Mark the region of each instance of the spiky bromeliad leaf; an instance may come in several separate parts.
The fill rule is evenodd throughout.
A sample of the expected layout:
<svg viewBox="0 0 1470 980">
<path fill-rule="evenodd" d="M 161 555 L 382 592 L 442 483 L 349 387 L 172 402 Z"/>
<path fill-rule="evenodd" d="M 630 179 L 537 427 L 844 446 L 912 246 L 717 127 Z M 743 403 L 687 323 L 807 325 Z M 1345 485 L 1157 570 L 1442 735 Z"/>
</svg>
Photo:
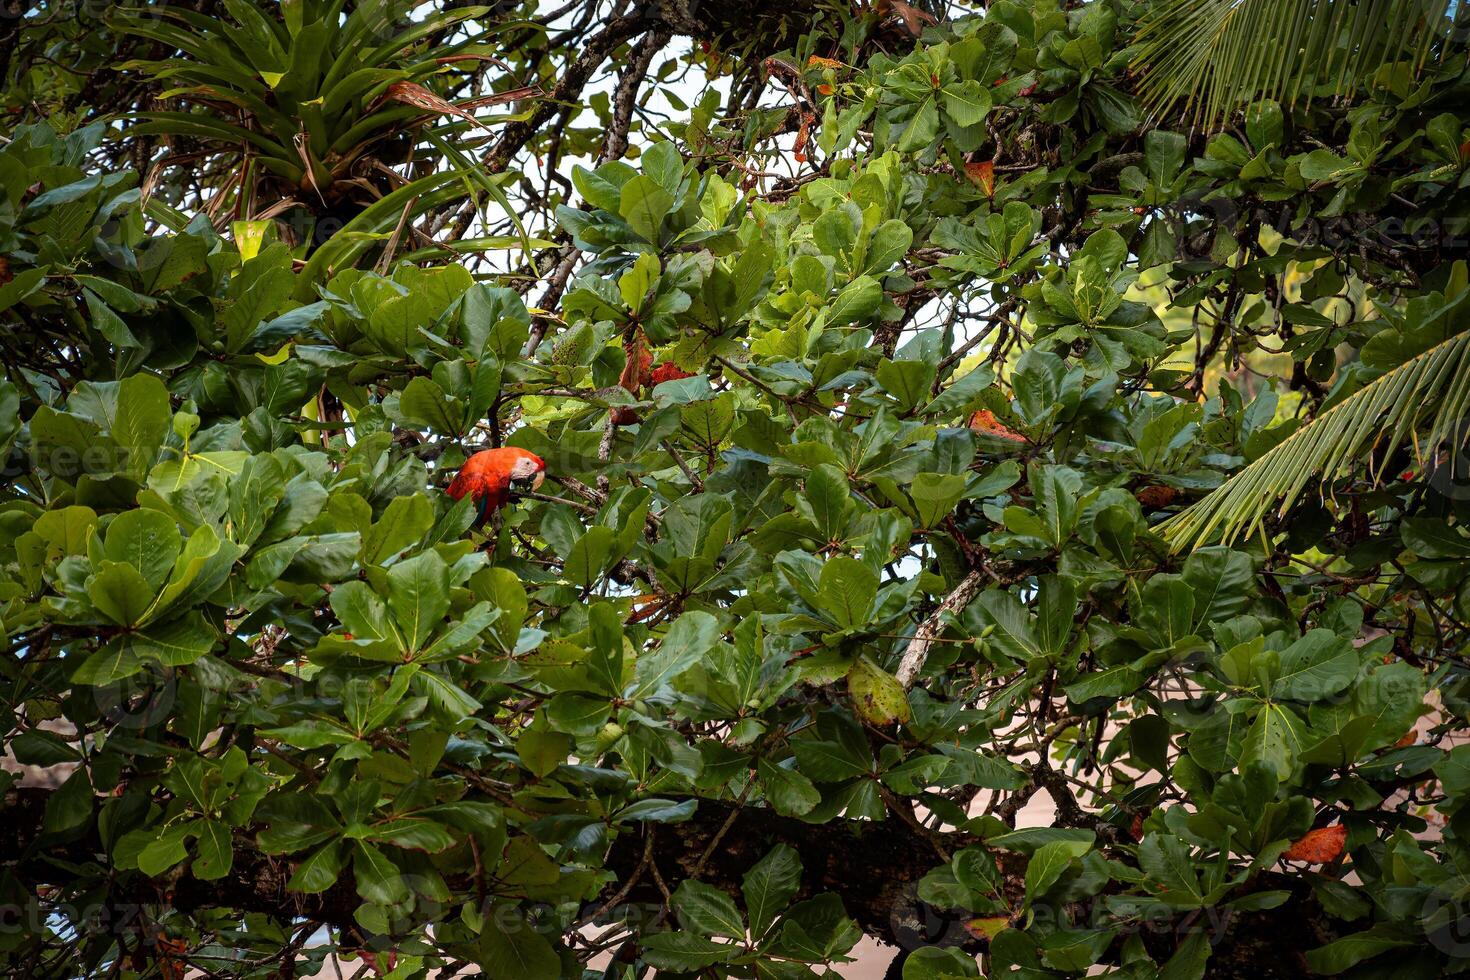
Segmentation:
<svg viewBox="0 0 1470 980">
<path fill-rule="evenodd" d="M 1159 526 L 1175 550 L 1199 545 L 1216 536 L 1224 542 L 1256 532 L 1275 505 L 1277 516 L 1284 516 L 1314 477 L 1324 482 L 1347 472 L 1370 451 L 1378 451 L 1378 459 L 1386 459 L 1400 444 L 1411 441 L 1417 462 L 1431 461 L 1437 447 L 1456 437 L 1455 429 L 1470 410 L 1470 330 L 1449 337 L 1363 387 L 1288 437 L 1203 499 Z"/>
<path fill-rule="evenodd" d="M 1144 70 L 1140 93 L 1159 116 L 1182 102 L 1207 128 L 1217 125 L 1231 110 L 1260 96 L 1284 102 L 1325 93 L 1341 94 L 1386 66 L 1403 63 L 1416 73 L 1434 57 L 1444 57 L 1457 0 L 1161 0 L 1141 21 L 1135 66 Z"/>
</svg>

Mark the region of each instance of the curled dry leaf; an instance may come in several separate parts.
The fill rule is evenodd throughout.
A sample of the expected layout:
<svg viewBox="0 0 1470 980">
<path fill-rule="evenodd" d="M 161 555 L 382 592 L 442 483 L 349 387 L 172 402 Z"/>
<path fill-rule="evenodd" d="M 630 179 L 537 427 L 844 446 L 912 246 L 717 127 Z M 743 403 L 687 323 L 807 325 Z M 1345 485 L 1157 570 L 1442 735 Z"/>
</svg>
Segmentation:
<svg viewBox="0 0 1470 980">
<path fill-rule="evenodd" d="M 794 157 L 797 162 L 804 162 L 808 159 L 806 149 L 810 136 L 810 126 L 815 117 L 810 113 L 806 113 L 802 116 L 794 146 Z"/>
<path fill-rule="evenodd" d="M 907 32 L 916 37 L 921 35 L 925 26 L 938 24 L 937 20 L 933 15 L 902 0 L 878 0 L 873 8 L 882 16 L 896 16 L 901 22 Z"/>
<path fill-rule="evenodd" d="M 400 81 L 392 84 L 385 90 L 384 98 L 420 108 L 438 115 L 452 115 L 465 120 L 475 127 L 487 128 L 467 109 L 501 104 L 539 95 L 541 90 L 535 87 L 525 87 L 468 100 L 458 104 L 451 103 L 419 84 L 407 81 Z"/>
<path fill-rule="evenodd" d="M 624 341 L 625 364 L 619 379 L 619 385 L 636 397 L 649 379 L 649 373 L 652 363 L 652 352 L 647 348 L 646 337 L 641 329 L 636 329 L 631 336 Z M 619 406 L 610 410 L 610 419 L 613 425 L 620 426 L 634 424 L 640 420 L 636 410 L 626 406 Z"/>
</svg>

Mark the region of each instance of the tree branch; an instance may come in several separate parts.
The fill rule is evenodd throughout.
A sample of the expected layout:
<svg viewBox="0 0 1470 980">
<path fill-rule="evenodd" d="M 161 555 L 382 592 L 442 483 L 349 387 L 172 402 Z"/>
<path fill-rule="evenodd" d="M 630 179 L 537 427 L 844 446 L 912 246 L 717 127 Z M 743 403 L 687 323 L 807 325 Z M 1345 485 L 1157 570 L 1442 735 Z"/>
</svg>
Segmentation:
<svg viewBox="0 0 1470 980">
<path fill-rule="evenodd" d="M 946 613 L 956 614 L 966 606 L 978 592 L 986 574 L 985 569 L 974 569 L 967 574 L 950 594 L 918 628 L 903 654 L 896 676 L 902 686 L 906 689 L 911 688 L 926 661 L 931 647 L 944 629 L 943 618 Z"/>
</svg>

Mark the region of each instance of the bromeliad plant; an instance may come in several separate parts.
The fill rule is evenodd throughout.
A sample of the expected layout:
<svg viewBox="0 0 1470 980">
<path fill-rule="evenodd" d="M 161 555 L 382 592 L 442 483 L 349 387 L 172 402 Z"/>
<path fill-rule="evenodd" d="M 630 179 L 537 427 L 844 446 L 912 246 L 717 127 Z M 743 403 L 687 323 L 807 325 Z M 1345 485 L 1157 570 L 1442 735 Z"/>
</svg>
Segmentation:
<svg viewBox="0 0 1470 980">
<path fill-rule="evenodd" d="M 279 18 L 247 2 L 224 3 L 228 20 L 174 4 L 114 10 L 108 23 L 115 31 L 152 40 L 170 54 L 163 58 L 130 60 L 119 67 L 169 84 L 157 98 L 184 108 L 136 112 L 130 134 L 183 138 L 209 156 L 226 155 L 245 218 L 266 207 L 278 212 L 283 198 L 321 211 L 344 202 L 370 203 L 405 182 L 390 169 L 411 161 L 418 122 L 449 114 L 482 126 L 470 110 L 537 94 L 535 89 L 515 89 L 450 104 L 443 96 L 481 78 L 484 65 L 496 61 L 490 37 L 525 25 L 482 26 L 488 7 L 468 6 L 411 18 L 417 4 L 388 0 L 348 4 L 343 0 L 297 0 L 282 4 Z M 262 194 L 258 181 L 273 185 Z"/>
</svg>

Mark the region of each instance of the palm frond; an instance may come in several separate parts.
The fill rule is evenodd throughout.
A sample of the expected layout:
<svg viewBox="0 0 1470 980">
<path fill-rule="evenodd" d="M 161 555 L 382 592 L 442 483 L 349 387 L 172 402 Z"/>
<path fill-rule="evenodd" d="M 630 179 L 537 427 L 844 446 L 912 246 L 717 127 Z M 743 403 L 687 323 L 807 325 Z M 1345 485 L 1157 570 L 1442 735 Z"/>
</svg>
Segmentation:
<svg viewBox="0 0 1470 980">
<path fill-rule="evenodd" d="M 1470 330 L 1450 337 L 1368 384 L 1292 434 L 1197 503 L 1161 524 L 1159 528 L 1175 550 L 1200 545 L 1217 537 L 1225 543 L 1257 531 L 1272 511 L 1283 517 L 1313 480 L 1319 485 L 1349 471 L 1371 452 L 1384 460 L 1400 445 L 1409 442 L 1421 467 L 1449 440 L 1458 437 L 1457 428 L 1470 412 Z"/>
<path fill-rule="evenodd" d="M 1160 0 L 1141 20 L 1134 66 L 1143 72 L 1139 93 L 1158 116 L 1182 104 L 1205 127 L 1217 126 L 1232 110 L 1260 97 L 1285 102 L 1326 93 L 1342 94 L 1387 65 L 1402 64 L 1417 74 L 1432 60 L 1444 56 L 1460 0 Z"/>
</svg>

